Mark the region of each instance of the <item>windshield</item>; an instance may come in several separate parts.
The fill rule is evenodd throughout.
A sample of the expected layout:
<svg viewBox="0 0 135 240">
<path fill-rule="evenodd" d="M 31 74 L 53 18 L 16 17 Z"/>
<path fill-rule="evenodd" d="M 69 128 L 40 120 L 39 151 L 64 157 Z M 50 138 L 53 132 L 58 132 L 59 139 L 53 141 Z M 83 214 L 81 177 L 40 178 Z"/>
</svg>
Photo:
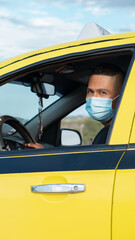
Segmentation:
<svg viewBox="0 0 135 240">
<path fill-rule="evenodd" d="M 8 83 L 0 87 L 0 104 L 1 102 L 0 109 L 0 116 L 4 115 L 8 115 L 12 116 L 16 118 L 24 124 L 25 123 L 31 119 L 36 115 L 39 113 L 39 98 L 35 93 L 31 92 L 31 91 L 30 87 L 22 85 Z M 55 96 L 51 96 L 47 99 L 43 99 L 43 109 L 47 108 L 50 105 L 56 101 L 60 98 L 58 95 L 53 95 Z"/>
</svg>

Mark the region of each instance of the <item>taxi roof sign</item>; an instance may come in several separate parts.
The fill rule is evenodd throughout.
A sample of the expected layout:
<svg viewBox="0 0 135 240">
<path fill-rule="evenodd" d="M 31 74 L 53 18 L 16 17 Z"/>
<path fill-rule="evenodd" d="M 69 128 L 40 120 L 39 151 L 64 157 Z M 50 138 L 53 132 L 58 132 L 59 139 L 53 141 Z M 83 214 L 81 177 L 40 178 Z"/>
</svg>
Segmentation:
<svg viewBox="0 0 135 240">
<path fill-rule="evenodd" d="M 89 38 L 93 38 L 105 35 L 110 35 L 111 33 L 95 23 L 91 22 L 90 22 L 86 24 L 80 33 L 77 39 L 78 40 L 86 39 Z"/>
</svg>

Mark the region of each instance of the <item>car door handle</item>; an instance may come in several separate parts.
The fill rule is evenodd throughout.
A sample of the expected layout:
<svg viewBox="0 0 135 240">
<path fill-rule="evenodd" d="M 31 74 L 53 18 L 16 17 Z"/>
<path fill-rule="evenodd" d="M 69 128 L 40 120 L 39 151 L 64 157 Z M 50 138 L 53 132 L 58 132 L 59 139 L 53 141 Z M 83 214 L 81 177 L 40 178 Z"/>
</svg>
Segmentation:
<svg viewBox="0 0 135 240">
<path fill-rule="evenodd" d="M 85 185 L 83 184 L 44 184 L 46 185 L 42 185 L 32 186 L 31 189 L 32 192 L 43 193 L 73 193 L 84 192 L 85 190 Z"/>
</svg>

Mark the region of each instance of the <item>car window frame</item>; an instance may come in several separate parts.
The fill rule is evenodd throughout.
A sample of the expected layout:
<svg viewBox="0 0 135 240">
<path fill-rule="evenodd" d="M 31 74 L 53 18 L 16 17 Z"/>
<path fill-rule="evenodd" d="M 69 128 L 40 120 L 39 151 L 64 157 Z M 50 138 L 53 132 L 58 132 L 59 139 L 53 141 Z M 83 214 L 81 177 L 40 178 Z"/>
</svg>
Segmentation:
<svg viewBox="0 0 135 240">
<path fill-rule="evenodd" d="M 113 133 L 114 135 L 116 131 L 114 133 L 114 127 L 119 113 L 119 109 L 123 100 L 123 96 L 126 89 L 127 84 L 130 77 L 130 74 L 132 70 L 135 60 L 135 49 L 131 50 L 133 51 L 133 53 L 130 63 L 128 67 L 124 81 L 120 94 L 120 96 L 117 103 L 115 110 L 114 116 L 112 120 L 112 122 L 110 126 L 106 142 L 106 144 L 115 144 L 114 139 L 113 140 L 113 142 L 111 138 L 113 138 Z M 122 143 L 123 144 L 128 144 L 129 142 L 128 143 L 129 137 L 126 142 Z M 118 132 L 118 129 L 117 130 Z"/>
</svg>

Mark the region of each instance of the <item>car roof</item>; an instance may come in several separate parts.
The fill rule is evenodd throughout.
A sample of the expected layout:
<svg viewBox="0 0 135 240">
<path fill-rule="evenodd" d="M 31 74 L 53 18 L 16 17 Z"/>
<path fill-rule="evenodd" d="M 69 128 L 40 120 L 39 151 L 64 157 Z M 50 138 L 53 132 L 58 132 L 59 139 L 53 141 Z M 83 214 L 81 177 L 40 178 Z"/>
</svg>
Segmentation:
<svg viewBox="0 0 135 240">
<path fill-rule="evenodd" d="M 38 68 L 46 65 L 50 63 L 53 64 L 54 60 L 55 64 L 60 61 L 63 62 L 63 59 L 75 59 L 83 56 L 89 54 L 92 50 L 94 53 L 102 49 L 102 51 L 108 49 L 121 46 L 121 50 L 122 49 L 126 47 L 131 46 L 135 43 L 135 32 L 129 32 L 131 33 L 126 33 L 111 35 L 106 35 L 99 37 L 82 40 L 66 43 L 33 51 L 10 59 L 2 62 L 0 64 L 0 85 L 1 85 L 9 81 L 11 81 L 16 78 L 15 77 L 19 78 L 19 72 L 21 78 L 22 76 L 21 74 L 27 71 L 27 69 L 36 71 L 36 68 Z M 74 76 L 76 74 L 72 74 L 72 80 L 76 80 L 76 78 L 78 82 L 79 76 L 75 76 L 75 79 Z M 55 70 L 59 72 L 59 64 L 58 66 Z M 86 81 L 87 83 L 88 79 L 86 76 Z M 83 78 L 83 82 L 85 80 L 84 76 Z M 122 65 L 124 65 L 123 63 L 122 61 Z"/>
<path fill-rule="evenodd" d="M 109 41 L 114 41 L 118 42 L 120 40 L 129 40 L 129 43 L 135 41 L 130 41 L 130 39 L 134 39 L 135 37 L 135 32 L 129 32 L 127 33 L 113 34 L 101 36 L 100 37 L 92 38 L 70 42 L 57 45 L 49 47 L 44 48 L 26 53 L 2 62 L 0 62 L 0 68 L 1 70 L 12 64 L 16 64 L 17 62 L 19 63 L 20 61 L 27 60 L 33 58 L 35 58 L 46 53 L 62 51 L 62 50 L 67 49 L 78 47 L 78 46 L 94 44 L 103 43 Z M 128 41 L 125 42 L 128 43 Z"/>
</svg>

